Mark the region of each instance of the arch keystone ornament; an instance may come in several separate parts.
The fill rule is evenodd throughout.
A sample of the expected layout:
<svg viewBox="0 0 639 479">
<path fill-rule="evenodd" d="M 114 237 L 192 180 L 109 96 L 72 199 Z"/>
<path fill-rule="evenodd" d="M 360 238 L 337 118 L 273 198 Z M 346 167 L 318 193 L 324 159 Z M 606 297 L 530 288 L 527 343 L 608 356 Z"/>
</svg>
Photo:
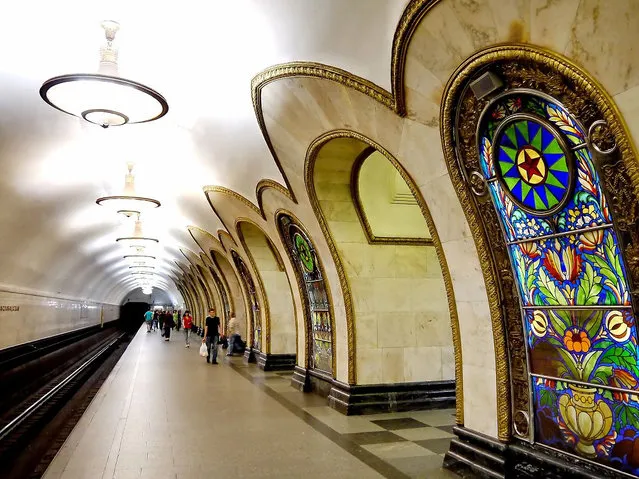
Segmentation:
<svg viewBox="0 0 639 479">
<path fill-rule="evenodd" d="M 445 87 L 441 113 L 441 133 L 448 169 L 473 234 L 480 257 L 492 317 L 496 359 L 499 438 L 515 453 L 523 456 L 511 465 L 495 465 L 495 471 L 507 476 L 520 463 L 540 463 L 572 478 L 576 472 L 615 477 L 622 473 L 639 477 L 639 463 L 632 452 L 639 443 L 639 355 L 635 308 L 639 303 L 631 284 L 639 284 L 639 210 L 639 173 L 627 130 L 610 98 L 596 81 L 560 55 L 525 45 L 503 45 L 478 52 L 461 65 Z M 488 71 L 500 78 L 504 86 L 486 97 L 476 98 L 469 84 Z M 461 451 L 453 442 L 447 462 Z M 477 190 L 478 177 L 485 183 L 487 192 Z M 460 441 L 468 434 L 461 430 Z"/>
</svg>

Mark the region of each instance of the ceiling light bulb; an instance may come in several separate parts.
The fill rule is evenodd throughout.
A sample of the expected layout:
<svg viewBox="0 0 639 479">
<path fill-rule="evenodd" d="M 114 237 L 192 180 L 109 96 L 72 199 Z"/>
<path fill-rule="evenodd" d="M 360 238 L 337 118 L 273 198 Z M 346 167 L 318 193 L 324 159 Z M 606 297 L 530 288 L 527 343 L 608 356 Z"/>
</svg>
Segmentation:
<svg viewBox="0 0 639 479">
<path fill-rule="evenodd" d="M 119 28 L 119 23 L 112 21 L 104 21 L 101 25 L 105 32 L 106 43 L 100 50 L 100 61 L 98 74 L 70 74 L 54 77 L 44 82 L 40 90 L 40 95 L 45 102 L 62 112 L 79 117 L 104 128 L 132 123 L 140 123 L 152 121 L 163 117 L 168 111 L 168 105 L 164 97 L 154 90 L 140 83 L 122 78 L 118 74 L 118 51 L 114 43 L 115 35 Z"/>
</svg>

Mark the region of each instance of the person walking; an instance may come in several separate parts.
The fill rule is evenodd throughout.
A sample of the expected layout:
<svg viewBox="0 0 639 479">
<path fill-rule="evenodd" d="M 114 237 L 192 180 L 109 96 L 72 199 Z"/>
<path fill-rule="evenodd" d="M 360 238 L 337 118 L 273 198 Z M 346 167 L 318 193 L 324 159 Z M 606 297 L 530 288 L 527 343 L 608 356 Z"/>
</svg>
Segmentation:
<svg viewBox="0 0 639 479">
<path fill-rule="evenodd" d="M 177 310 L 174 310 L 173 315 L 173 320 L 175 324 L 176 330 L 177 331 L 181 330 L 180 329 L 180 318 L 179 314 Z"/>
<path fill-rule="evenodd" d="M 185 337 L 185 348 L 190 348 L 190 337 L 192 332 L 191 330 L 193 323 L 193 319 L 188 310 L 186 310 L 182 319 Z"/>
<path fill-rule="evenodd" d="M 158 318 L 159 314 L 157 310 L 155 310 L 153 314 L 153 325 L 152 329 L 154 330 L 158 329 Z"/>
<path fill-rule="evenodd" d="M 208 353 L 207 358 L 207 363 L 218 364 L 217 362 L 218 346 L 219 336 L 220 318 L 215 315 L 215 309 L 211 308 L 205 322 L 205 326 L 204 337 L 202 341 L 206 343 Z"/>
<path fill-rule="evenodd" d="M 162 316 L 162 321 L 164 329 L 163 337 L 164 336 L 165 337 L 165 341 L 169 341 L 171 332 L 171 330 L 174 326 L 173 318 L 171 314 L 167 311 Z"/>
<path fill-rule="evenodd" d="M 150 333 L 152 329 L 153 315 L 149 308 L 144 314 L 144 319 L 146 323 L 147 329 L 147 333 Z"/>
<path fill-rule="evenodd" d="M 233 312 L 230 312 L 230 318 L 229 322 L 227 326 L 227 333 L 228 341 L 227 356 L 232 356 L 233 354 L 236 339 L 240 337 L 239 330 L 239 322 L 235 316 Z"/>
</svg>

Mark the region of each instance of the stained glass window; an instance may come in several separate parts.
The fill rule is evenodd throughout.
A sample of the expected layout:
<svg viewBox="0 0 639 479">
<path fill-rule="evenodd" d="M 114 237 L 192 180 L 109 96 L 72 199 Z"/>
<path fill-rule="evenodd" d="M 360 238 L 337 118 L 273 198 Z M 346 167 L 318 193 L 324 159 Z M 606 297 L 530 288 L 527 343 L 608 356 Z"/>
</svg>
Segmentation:
<svg viewBox="0 0 639 479">
<path fill-rule="evenodd" d="M 321 268 L 314 248 L 307 235 L 293 220 L 290 216 L 282 214 L 279 218 L 280 230 L 288 251 L 298 275 L 304 283 L 308 310 L 307 315 L 308 330 L 312 332 L 312 350 L 310 356 L 310 367 L 332 374 L 332 319 L 330 313 L 329 299 Z"/>
<path fill-rule="evenodd" d="M 572 453 L 636 475 L 639 469 L 639 429 L 639 377 L 636 324 L 624 262 L 606 199 L 581 125 L 559 102 L 545 95 L 528 90 L 511 90 L 494 99 L 484 111 L 480 120 L 477 142 L 481 167 L 494 205 L 499 214 L 517 281 L 526 338 L 532 396 L 531 412 L 534 426 L 534 441 Z"/>
<path fill-rule="evenodd" d="M 227 294 L 223 284 L 219 277 L 213 268 L 209 268 L 214 281 L 220 293 L 224 315 L 224 319 L 227 323 L 230 318 L 230 306 Z"/>
<path fill-rule="evenodd" d="M 260 308 L 254 283 L 249 271 L 241 257 L 232 249 L 231 254 L 236 267 L 240 275 L 241 280 L 248 295 L 248 299 L 251 306 L 249 312 L 250 318 L 250 324 L 253 329 L 253 349 L 261 351 L 261 341 L 262 337 L 261 332 Z"/>
</svg>

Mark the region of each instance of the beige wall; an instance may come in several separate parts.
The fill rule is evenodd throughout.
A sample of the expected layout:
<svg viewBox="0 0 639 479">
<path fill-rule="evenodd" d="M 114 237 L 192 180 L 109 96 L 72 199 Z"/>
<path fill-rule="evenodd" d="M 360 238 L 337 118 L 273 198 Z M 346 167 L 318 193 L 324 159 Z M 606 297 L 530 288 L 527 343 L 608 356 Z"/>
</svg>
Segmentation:
<svg viewBox="0 0 639 479">
<path fill-rule="evenodd" d="M 255 226 L 244 221 L 239 225 L 247 247 L 256 265 L 264 287 L 268 302 L 271 332 L 271 353 L 275 354 L 292 353 L 296 352 L 295 319 L 293 301 L 287 276 L 285 272 L 281 270 L 264 234 Z M 266 332 L 262 331 L 263 342 Z"/>
<path fill-rule="evenodd" d="M 367 157 L 361 166 L 357 185 L 362 209 L 375 237 L 389 237 L 430 238 L 430 234 L 420 209 L 408 186 L 399 173 L 387 159 L 380 153 L 376 151 Z"/>
<path fill-rule="evenodd" d="M 100 324 L 102 309 L 104 322 L 112 321 L 119 318 L 120 306 L 43 295 L 32 292 L 20 292 L 14 291 L 0 291 L 0 306 L 19 306 L 19 311 L 0 311 L 0 349 L 94 325 Z"/>
<path fill-rule="evenodd" d="M 351 170 L 354 158 L 343 155 L 348 151 L 339 144 L 357 140 L 334 140 L 335 145 L 328 144 L 317 159 L 315 174 L 318 198 L 329 227 L 335 238 L 353 296 L 357 353 L 357 384 L 367 384 L 430 381 L 454 378 L 454 359 L 446 291 L 434 246 L 422 246 L 369 244 L 359 221 L 350 192 Z M 396 236 L 388 223 L 387 236 Z M 420 221 L 426 227 L 425 218 L 420 214 Z M 384 161 L 394 168 L 383 156 Z"/>
</svg>

